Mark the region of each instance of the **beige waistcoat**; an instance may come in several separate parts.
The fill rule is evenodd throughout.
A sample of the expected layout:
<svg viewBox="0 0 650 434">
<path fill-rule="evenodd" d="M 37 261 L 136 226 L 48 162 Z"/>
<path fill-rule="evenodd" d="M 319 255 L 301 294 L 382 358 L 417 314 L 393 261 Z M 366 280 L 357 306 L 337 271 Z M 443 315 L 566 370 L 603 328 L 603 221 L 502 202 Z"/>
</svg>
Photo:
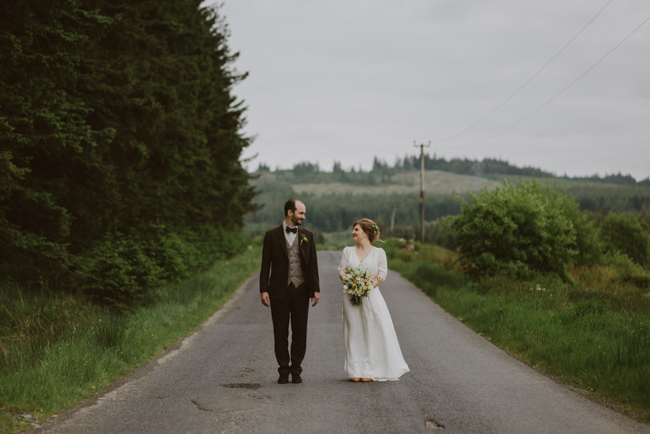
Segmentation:
<svg viewBox="0 0 650 434">
<path fill-rule="evenodd" d="M 295 235 L 293 244 L 291 245 L 287 242 L 288 251 L 289 255 L 289 269 L 287 287 L 292 283 L 296 288 L 303 284 L 305 280 L 304 274 L 302 268 L 300 256 L 299 245 L 300 242 L 298 233 Z"/>
</svg>

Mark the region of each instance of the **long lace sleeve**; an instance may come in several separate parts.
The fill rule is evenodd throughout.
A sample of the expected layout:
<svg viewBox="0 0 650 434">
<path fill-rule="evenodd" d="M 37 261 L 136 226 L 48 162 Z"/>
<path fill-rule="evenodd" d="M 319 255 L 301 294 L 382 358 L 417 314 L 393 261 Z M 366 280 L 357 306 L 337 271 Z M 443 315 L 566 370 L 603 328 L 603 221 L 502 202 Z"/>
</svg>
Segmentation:
<svg viewBox="0 0 650 434">
<path fill-rule="evenodd" d="M 388 269 L 387 266 L 387 257 L 385 252 L 383 249 L 379 248 L 378 255 L 379 253 L 378 262 L 378 268 L 377 277 L 381 278 L 383 282 L 384 281 L 385 281 L 387 274 Z"/>
<path fill-rule="evenodd" d="M 339 274 L 343 274 L 347 270 L 348 266 L 347 267 L 348 261 L 349 250 L 347 247 L 343 249 L 341 261 L 339 265 L 338 270 Z"/>
</svg>

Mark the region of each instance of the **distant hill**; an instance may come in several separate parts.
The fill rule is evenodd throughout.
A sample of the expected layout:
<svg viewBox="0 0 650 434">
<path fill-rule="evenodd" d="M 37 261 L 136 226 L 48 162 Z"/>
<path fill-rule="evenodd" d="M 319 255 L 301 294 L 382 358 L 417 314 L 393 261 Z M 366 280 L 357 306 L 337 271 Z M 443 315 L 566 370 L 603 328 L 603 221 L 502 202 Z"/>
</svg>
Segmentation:
<svg viewBox="0 0 650 434">
<path fill-rule="evenodd" d="M 291 197 L 300 197 L 308 206 L 306 227 L 323 232 L 334 232 L 348 229 L 355 220 L 364 216 L 373 218 L 385 229 L 393 219 L 396 228 L 403 228 L 406 233 L 419 225 L 420 171 L 413 168 L 413 160 L 406 158 L 392 167 L 376 160 L 372 171 L 343 170 L 340 163 L 336 163 L 331 172 L 321 171 L 318 165 L 306 162 L 295 165 L 293 169 L 272 171 L 261 164 L 253 184 L 259 195 L 253 200 L 263 208 L 246 216 L 246 230 L 253 235 L 259 234 L 282 220 L 284 202 Z M 519 168 L 501 160 L 486 160 L 479 162 L 468 160 L 445 160 L 433 157 L 429 161 L 432 166 L 444 167 L 449 170 L 425 170 L 425 221 L 460 213 L 460 204 L 453 196 L 466 196 L 483 188 L 496 188 L 504 180 L 513 183 L 532 180 L 534 175 L 538 182 L 558 185 L 575 197 L 582 210 L 603 213 L 614 211 L 650 213 L 650 181 L 638 182 L 628 175 L 609 175 L 605 177 L 570 178 L 559 177 L 536 168 Z M 471 174 L 456 173 L 466 171 L 473 167 Z M 499 170 L 511 173 L 494 173 Z"/>
<path fill-rule="evenodd" d="M 481 161 L 475 160 L 454 158 L 449 160 L 433 155 L 424 154 L 424 167 L 426 171 L 438 171 L 471 176 L 477 178 L 499 179 L 503 176 L 515 176 L 543 178 L 596 182 L 630 186 L 637 185 L 650 187 L 650 177 L 638 182 L 632 175 L 614 174 L 607 174 L 601 178 L 598 174 L 587 177 L 569 177 L 565 175 L 560 177 L 553 173 L 542 169 L 529 166 L 519 167 L 511 164 L 506 160 L 486 158 Z M 420 156 L 406 156 L 402 159 L 397 159 L 392 166 L 376 157 L 374 158 L 372 170 L 367 172 L 351 170 L 347 171 L 343 170 L 340 162 L 335 162 L 331 172 L 322 171 L 317 163 L 303 162 L 294 165 L 292 170 L 276 170 L 275 174 L 282 171 L 285 177 L 290 177 L 293 183 L 309 183 L 336 182 L 375 185 L 380 184 L 390 184 L 396 174 L 420 171 Z M 261 162 L 256 172 L 270 172 L 270 168 Z"/>
</svg>

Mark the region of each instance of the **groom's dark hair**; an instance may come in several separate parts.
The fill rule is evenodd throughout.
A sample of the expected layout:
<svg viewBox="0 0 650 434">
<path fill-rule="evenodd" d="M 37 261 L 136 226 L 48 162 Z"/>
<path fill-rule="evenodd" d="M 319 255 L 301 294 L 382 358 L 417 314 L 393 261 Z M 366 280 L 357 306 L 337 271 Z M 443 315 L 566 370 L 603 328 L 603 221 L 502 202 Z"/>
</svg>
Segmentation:
<svg viewBox="0 0 650 434">
<path fill-rule="evenodd" d="M 288 215 L 289 210 L 295 212 L 297 208 L 296 207 L 296 202 L 300 202 L 303 203 L 302 201 L 298 199 L 293 198 L 288 200 L 285 204 L 284 209 L 285 217 L 289 216 Z"/>
</svg>

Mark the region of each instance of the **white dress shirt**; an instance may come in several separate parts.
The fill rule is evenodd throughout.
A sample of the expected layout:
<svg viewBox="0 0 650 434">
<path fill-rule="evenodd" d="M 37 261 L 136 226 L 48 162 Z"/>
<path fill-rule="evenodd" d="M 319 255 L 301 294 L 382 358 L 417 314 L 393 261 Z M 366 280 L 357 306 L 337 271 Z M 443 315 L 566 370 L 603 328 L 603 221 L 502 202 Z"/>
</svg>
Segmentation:
<svg viewBox="0 0 650 434">
<path fill-rule="evenodd" d="M 289 227 L 293 229 L 293 227 L 288 226 L 284 220 L 282 224 L 283 228 L 283 232 L 287 241 L 289 246 L 293 245 L 294 240 L 295 242 L 295 238 L 297 235 L 297 230 L 296 233 L 291 232 L 287 232 L 285 228 Z M 297 228 L 297 227 L 298 226 L 294 227 Z"/>
</svg>

